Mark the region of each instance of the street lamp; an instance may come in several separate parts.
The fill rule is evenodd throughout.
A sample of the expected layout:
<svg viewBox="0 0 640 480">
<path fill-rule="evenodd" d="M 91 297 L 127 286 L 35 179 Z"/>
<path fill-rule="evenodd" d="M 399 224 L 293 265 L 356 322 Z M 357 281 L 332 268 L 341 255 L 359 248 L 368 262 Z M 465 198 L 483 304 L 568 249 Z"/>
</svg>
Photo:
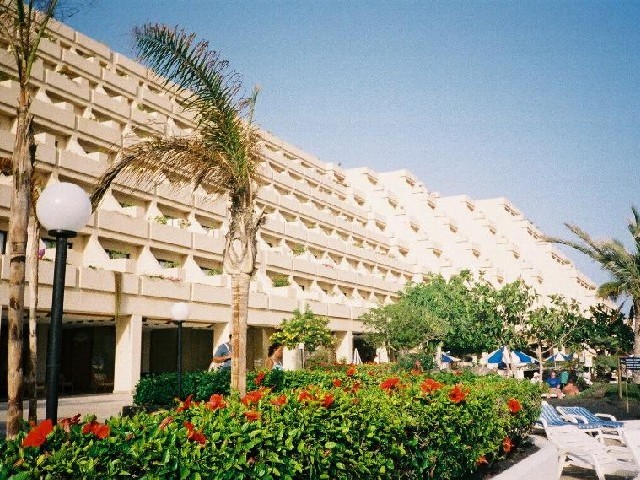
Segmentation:
<svg viewBox="0 0 640 480">
<path fill-rule="evenodd" d="M 56 252 L 52 293 L 51 310 L 51 320 L 46 369 L 46 418 L 57 424 L 58 396 L 58 381 L 60 374 L 61 342 L 62 320 L 67 252 L 67 239 L 76 236 L 77 231 L 85 226 L 91 214 L 91 204 L 85 191 L 80 187 L 74 184 L 61 182 L 49 185 L 40 195 L 36 207 L 36 214 L 40 223 L 56 241 Z"/>
<path fill-rule="evenodd" d="M 171 317 L 175 324 L 176 323 L 178 328 L 177 333 L 177 362 L 178 384 L 178 397 L 182 397 L 182 323 L 187 320 L 189 316 L 189 306 L 187 303 L 179 302 L 178 303 L 174 303 L 171 309 Z"/>
</svg>

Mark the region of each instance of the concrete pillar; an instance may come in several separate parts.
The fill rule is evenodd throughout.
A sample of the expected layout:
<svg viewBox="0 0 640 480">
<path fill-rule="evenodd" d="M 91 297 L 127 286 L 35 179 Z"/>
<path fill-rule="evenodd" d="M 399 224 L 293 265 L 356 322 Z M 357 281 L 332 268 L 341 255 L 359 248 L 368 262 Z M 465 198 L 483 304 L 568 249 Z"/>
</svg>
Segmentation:
<svg viewBox="0 0 640 480">
<path fill-rule="evenodd" d="M 151 329 L 143 329 L 142 336 L 142 345 L 141 372 L 146 373 L 150 372 L 150 366 L 151 344 Z"/>
<path fill-rule="evenodd" d="M 212 355 L 217 350 L 218 346 L 228 341 L 231 330 L 231 322 L 223 324 L 215 324 L 215 325 L 212 331 L 213 337 L 213 348 Z"/>
<path fill-rule="evenodd" d="M 303 367 L 303 363 L 302 358 L 304 352 L 303 349 L 299 346 L 291 349 L 285 347 L 283 351 L 283 370 L 299 370 Z"/>
<path fill-rule="evenodd" d="M 122 316 L 116 320 L 116 351 L 114 377 L 114 392 L 124 392 L 129 393 L 133 392 L 137 383 L 140 378 L 141 367 L 142 333 L 142 317 L 138 315 L 132 315 L 130 316 Z"/>
<path fill-rule="evenodd" d="M 337 345 L 336 352 L 336 358 L 338 362 L 346 361 L 348 363 L 353 363 L 353 331 L 347 331 L 345 332 L 336 332 Z"/>
</svg>

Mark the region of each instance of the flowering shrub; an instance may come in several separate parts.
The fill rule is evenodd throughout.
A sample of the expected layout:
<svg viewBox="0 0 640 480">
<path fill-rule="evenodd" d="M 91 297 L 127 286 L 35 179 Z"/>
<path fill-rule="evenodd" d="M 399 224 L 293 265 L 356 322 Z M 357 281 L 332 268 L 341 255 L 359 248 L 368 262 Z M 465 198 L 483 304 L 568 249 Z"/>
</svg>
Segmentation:
<svg viewBox="0 0 640 480">
<path fill-rule="evenodd" d="M 392 375 L 385 369 L 379 372 L 360 367 L 347 376 L 347 367 L 300 374 L 307 381 L 315 374 L 318 382 L 308 382 L 301 388 L 286 388 L 279 391 L 264 389 L 251 391 L 243 399 L 214 394 L 204 399 L 197 397 L 176 403 L 173 409 L 114 418 L 103 425 L 91 418 L 81 421 L 61 420 L 56 428 L 44 423 L 18 436 L 17 440 L 0 442 L 0 478 L 155 478 L 264 479 L 432 478 L 447 480 L 466 478 L 483 465 L 498 460 L 518 446 L 539 413 L 539 391 L 536 385 L 495 376 L 475 377 L 468 375 Z"/>
</svg>

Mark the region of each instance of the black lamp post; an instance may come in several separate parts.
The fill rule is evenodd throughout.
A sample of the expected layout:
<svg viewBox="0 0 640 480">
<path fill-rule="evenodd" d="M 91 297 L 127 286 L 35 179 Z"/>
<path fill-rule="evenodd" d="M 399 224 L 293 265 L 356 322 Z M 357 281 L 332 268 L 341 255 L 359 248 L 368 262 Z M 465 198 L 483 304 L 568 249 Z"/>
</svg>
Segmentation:
<svg viewBox="0 0 640 480">
<path fill-rule="evenodd" d="M 36 206 L 36 214 L 41 224 L 56 240 L 56 253 L 52 293 L 50 330 L 46 369 L 46 418 L 57 424 L 58 396 L 58 384 L 60 372 L 62 321 L 67 252 L 67 239 L 76 236 L 77 231 L 84 227 L 91 213 L 91 205 L 88 197 L 84 190 L 75 184 L 65 183 L 56 183 L 48 186 L 41 194 Z"/>
<path fill-rule="evenodd" d="M 178 395 L 180 399 L 182 396 L 182 326 L 189 316 L 189 306 L 187 303 L 177 302 L 179 303 L 174 303 L 171 309 L 171 315 L 172 319 L 177 325 L 177 366 L 178 388 Z"/>
</svg>

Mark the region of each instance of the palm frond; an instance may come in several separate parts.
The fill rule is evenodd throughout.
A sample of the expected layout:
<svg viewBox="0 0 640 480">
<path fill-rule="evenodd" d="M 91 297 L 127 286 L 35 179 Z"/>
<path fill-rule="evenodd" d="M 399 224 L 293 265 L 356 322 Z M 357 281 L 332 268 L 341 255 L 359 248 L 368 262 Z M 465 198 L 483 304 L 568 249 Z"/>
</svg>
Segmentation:
<svg viewBox="0 0 640 480">
<path fill-rule="evenodd" d="M 143 141 L 122 149 L 114 161 L 96 183 L 96 187 L 90 198 L 94 211 L 115 179 L 134 185 L 157 184 L 161 179 L 166 179 L 176 188 L 189 185 L 194 189 L 201 185 L 208 193 L 219 194 L 225 193 L 233 187 L 236 181 L 232 167 L 227 159 L 221 156 L 210 158 L 217 153 L 211 151 L 199 138 L 170 137 Z"/>
<path fill-rule="evenodd" d="M 165 78 L 165 87 L 172 83 L 177 90 L 188 93 L 184 107 L 195 114 L 199 132 L 208 148 L 229 159 L 235 170 L 237 182 L 241 187 L 255 176 L 255 167 L 247 142 L 254 138 L 246 132 L 251 129 L 251 121 L 245 121 L 248 115 L 247 102 L 239 96 L 240 86 L 239 76 L 228 69 L 228 62 L 220 58 L 218 52 L 210 50 L 206 41 L 196 42 L 195 34 L 188 34 L 184 30 L 157 24 L 147 24 L 134 30 L 138 57 L 158 75 Z"/>
<path fill-rule="evenodd" d="M 603 283 L 599 286 L 597 291 L 597 295 L 602 298 L 609 298 L 615 301 L 621 294 L 621 286 L 620 282 L 612 281 Z"/>
<path fill-rule="evenodd" d="M 605 296 L 628 294 L 634 298 L 640 298 L 640 214 L 636 208 L 632 207 L 634 219 L 629 224 L 629 230 L 634 238 L 636 248 L 635 252 L 629 252 L 621 241 L 615 239 L 601 240 L 595 240 L 587 233 L 576 225 L 566 224 L 568 229 L 579 238 L 579 242 L 547 236 L 546 242 L 563 244 L 583 253 L 601 265 L 601 267 L 610 273 L 612 280 L 601 286 L 598 292 Z"/>
</svg>

